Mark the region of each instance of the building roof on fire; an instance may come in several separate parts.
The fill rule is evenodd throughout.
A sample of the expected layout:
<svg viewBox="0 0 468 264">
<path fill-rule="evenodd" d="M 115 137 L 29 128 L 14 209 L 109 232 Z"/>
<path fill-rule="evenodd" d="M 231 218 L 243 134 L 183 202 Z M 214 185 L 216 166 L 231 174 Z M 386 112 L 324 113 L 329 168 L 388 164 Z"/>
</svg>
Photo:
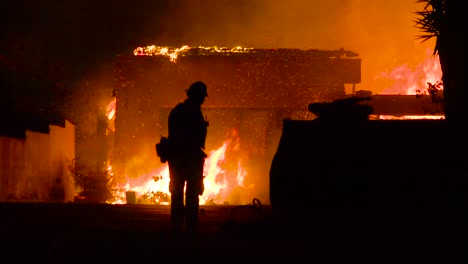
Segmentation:
<svg viewBox="0 0 468 264">
<path fill-rule="evenodd" d="M 360 56 L 356 53 L 342 48 L 337 50 L 302 49 L 275 48 L 275 49 L 244 48 L 239 46 L 231 48 L 214 46 L 212 47 L 193 47 L 185 46 L 178 48 L 170 47 L 166 47 L 151 45 L 152 46 L 138 47 L 133 51 L 133 55 L 138 56 L 165 56 L 175 62 L 178 57 L 189 56 L 239 56 L 253 54 L 257 56 L 270 56 L 274 55 L 291 56 L 310 56 L 318 58 L 352 58 L 354 59 Z"/>
</svg>

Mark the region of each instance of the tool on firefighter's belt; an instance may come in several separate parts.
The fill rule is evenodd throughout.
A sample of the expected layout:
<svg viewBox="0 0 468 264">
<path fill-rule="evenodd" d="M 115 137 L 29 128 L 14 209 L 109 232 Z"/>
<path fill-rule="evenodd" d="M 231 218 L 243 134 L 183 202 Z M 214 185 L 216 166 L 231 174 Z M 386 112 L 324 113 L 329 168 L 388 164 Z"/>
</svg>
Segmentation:
<svg viewBox="0 0 468 264">
<path fill-rule="evenodd" d="M 156 143 L 155 147 L 157 156 L 160 157 L 160 161 L 163 163 L 166 163 L 169 157 L 169 142 L 167 137 L 164 137 L 162 135 L 159 143 Z"/>
</svg>

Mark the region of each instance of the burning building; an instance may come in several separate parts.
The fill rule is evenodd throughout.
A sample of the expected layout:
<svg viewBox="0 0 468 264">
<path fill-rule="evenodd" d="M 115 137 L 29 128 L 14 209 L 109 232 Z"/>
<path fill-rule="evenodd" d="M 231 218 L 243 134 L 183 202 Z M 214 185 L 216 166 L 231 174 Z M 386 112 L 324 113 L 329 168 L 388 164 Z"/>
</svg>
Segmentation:
<svg viewBox="0 0 468 264">
<path fill-rule="evenodd" d="M 194 81 L 201 80 L 207 84 L 209 96 L 205 102 L 202 109 L 210 124 L 208 132 L 206 148 L 210 155 L 206 168 L 208 191 L 200 201 L 207 202 L 245 203 L 255 197 L 265 201 L 269 200 L 269 168 L 281 134 L 282 120 L 286 118 L 313 118 L 306 108 L 311 102 L 330 101 L 345 97 L 345 84 L 358 84 L 361 80 L 361 60 L 355 52 L 344 50 L 256 49 L 250 48 L 190 47 L 172 48 L 150 46 L 135 49 L 134 56 L 117 56 L 115 66 L 116 80 L 115 87 L 116 103 L 114 145 L 110 159 L 114 178 L 117 182 L 127 184 L 127 189 L 155 179 L 162 183 L 168 176 L 156 155 L 154 146 L 161 136 L 167 135 L 167 118 L 170 110 L 178 103 L 185 99 L 185 89 Z M 209 192 L 209 184 L 217 185 L 216 192 Z"/>
</svg>

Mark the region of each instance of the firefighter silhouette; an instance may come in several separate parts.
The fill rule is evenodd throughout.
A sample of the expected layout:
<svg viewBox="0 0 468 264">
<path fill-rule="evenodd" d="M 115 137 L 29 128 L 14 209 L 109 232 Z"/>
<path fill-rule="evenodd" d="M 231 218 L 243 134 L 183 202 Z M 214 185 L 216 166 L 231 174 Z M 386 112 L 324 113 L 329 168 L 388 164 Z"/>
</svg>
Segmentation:
<svg viewBox="0 0 468 264">
<path fill-rule="evenodd" d="M 187 98 L 184 102 L 178 104 L 171 110 L 168 120 L 168 139 L 170 146 L 170 153 L 168 158 L 170 177 L 170 183 L 169 188 L 171 195 L 171 221 L 176 231 L 181 231 L 185 221 L 188 232 L 196 231 L 198 226 L 199 196 L 203 194 L 204 190 L 203 177 L 203 170 L 205 159 L 207 156 L 204 150 L 208 124 L 202 114 L 201 107 L 207 96 L 207 86 L 202 81 L 197 81 L 190 85 L 190 87 L 186 90 Z"/>
</svg>

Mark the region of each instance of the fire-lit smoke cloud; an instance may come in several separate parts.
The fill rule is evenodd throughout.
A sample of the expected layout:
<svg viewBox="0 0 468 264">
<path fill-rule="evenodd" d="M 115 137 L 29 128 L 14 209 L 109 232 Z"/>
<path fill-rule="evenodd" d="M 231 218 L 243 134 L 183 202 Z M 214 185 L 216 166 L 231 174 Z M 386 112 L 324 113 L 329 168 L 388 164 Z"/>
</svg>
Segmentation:
<svg viewBox="0 0 468 264">
<path fill-rule="evenodd" d="M 433 40 L 422 44 L 416 38 L 420 33 L 413 22 L 416 17 L 414 12 L 422 9 L 422 5 L 412 0 L 377 1 L 373 0 L 331 0 L 327 1 L 315 0 L 241 0 L 237 1 L 221 0 L 180 0 L 174 2 L 172 10 L 173 15 L 168 18 L 165 32 L 157 41 L 167 41 L 167 45 L 234 46 L 238 45 L 258 48 L 345 49 L 355 51 L 362 57 L 362 82 L 357 89 L 370 90 L 378 94 L 393 84 L 393 80 L 382 78 L 381 72 L 389 71 L 402 65 L 412 68 L 427 58 L 427 49 L 433 49 Z M 141 43 L 142 45 L 155 43 Z"/>
</svg>

